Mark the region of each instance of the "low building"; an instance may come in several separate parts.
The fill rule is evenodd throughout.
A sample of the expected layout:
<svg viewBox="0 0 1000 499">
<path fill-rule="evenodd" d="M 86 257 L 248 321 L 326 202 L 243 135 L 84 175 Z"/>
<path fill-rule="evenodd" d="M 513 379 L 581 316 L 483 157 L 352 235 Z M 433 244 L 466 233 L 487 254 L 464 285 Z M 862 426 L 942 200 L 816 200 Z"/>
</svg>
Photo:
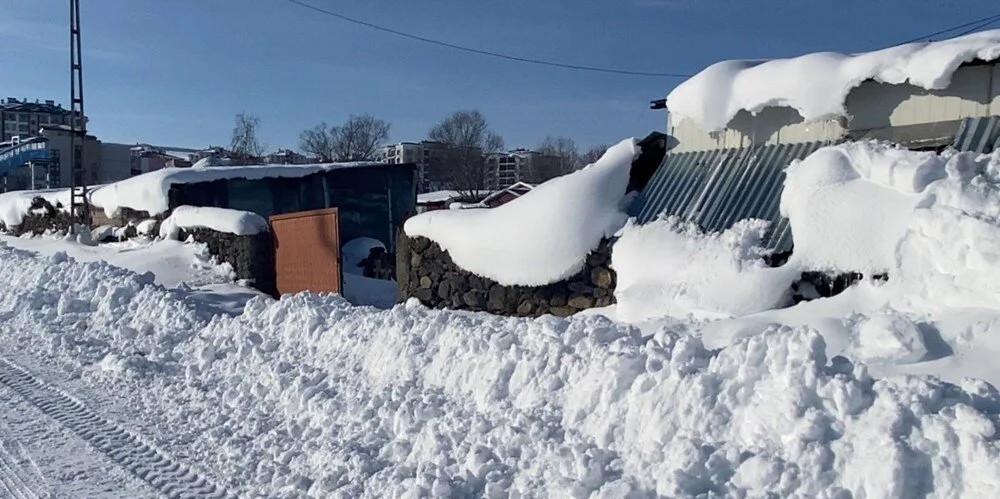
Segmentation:
<svg viewBox="0 0 1000 499">
<path fill-rule="evenodd" d="M 739 220 L 757 218 L 773 222 L 764 245 L 783 252 L 792 248 L 791 231 L 778 211 L 786 167 L 823 146 L 841 142 L 873 139 L 886 140 L 915 150 L 940 150 L 947 147 L 984 153 L 1000 148 L 1000 62 L 978 58 L 1000 53 L 1000 31 L 977 33 L 961 40 L 909 45 L 866 54 L 844 55 L 814 54 L 792 59 L 773 61 L 728 61 L 717 64 L 677 87 L 666 100 L 654 101 L 654 108 L 667 107 L 672 148 L 647 187 L 636 199 L 630 211 L 642 224 L 664 215 L 676 215 L 709 231 L 723 231 Z"/>
<path fill-rule="evenodd" d="M 523 182 L 518 182 L 505 188 L 495 191 L 481 201 L 479 205 L 489 208 L 494 208 L 508 203 L 520 197 L 534 189 L 533 185 Z"/>
</svg>

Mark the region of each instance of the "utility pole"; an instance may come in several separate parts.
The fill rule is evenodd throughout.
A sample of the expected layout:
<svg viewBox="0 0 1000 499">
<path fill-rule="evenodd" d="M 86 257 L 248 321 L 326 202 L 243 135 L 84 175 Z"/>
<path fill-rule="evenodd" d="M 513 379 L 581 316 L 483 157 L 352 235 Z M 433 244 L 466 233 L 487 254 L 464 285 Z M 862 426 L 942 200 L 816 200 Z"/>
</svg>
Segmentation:
<svg viewBox="0 0 1000 499">
<path fill-rule="evenodd" d="M 70 126 L 71 132 L 71 216 L 76 217 L 79 222 L 89 228 L 91 222 L 90 209 L 87 197 L 87 182 L 85 165 L 86 125 L 84 110 L 82 55 L 80 21 L 80 0 L 70 0 L 70 26 L 71 110 Z M 74 234 L 76 230 L 75 224 L 71 229 Z"/>
</svg>

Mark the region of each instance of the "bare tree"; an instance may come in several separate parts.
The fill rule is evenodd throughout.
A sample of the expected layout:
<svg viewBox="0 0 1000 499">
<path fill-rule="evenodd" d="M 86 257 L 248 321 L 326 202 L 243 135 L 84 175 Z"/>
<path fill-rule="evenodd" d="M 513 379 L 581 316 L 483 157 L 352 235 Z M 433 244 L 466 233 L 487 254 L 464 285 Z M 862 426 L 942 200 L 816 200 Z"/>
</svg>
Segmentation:
<svg viewBox="0 0 1000 499">
<path fill-rule="evenodd" d="M 456 112 L 431 129 L 428 135 L 429 139 L 448 145 L 447 157 L 430 174 L 451 189 L 457 190 L 464 195 L 471 197 L 488 187 L 490 176 L 485 157 L 504 148 L 503 138 L 491 130 L 485 117 L 477 110 L 465 110 Z"/>
<path fill-rule="evenodd" d="M 601 145 L 593 146 L 580 155 L 580 160 L 581 166 L 585 166 L 594 163 L 603 156 L 610 146 L 603 144 Z"/>
<path fill-rule="evenodd" d="M 323 122 L 310 129 L 303 131 L 300 135 L 300 143 L 299 148 L 304 152 L 319 157 L 322 162 L 332 162 L 335 158 L 335 144 L 336 127 L 328 125 Z"/>
<path fill-rule="evenodd" d="M 232 155 L 231 164 L 236 165 L 243 165 L 252 164 L 259 161 L 264 151 L 265 147 L 258 139 L 257 134 L 260 124 L 260 119 L 256 116 L 248 114 L 244 112 L 237 115 L 235 121 L 230 147 L 230 151 Z"/>
<path fill-rule="evenodd" d="M 579 168 L 581 159 L 576 145 L 573 139 L 562 137 L 554 138 L 548 135 L 538 148 L 538 152 L 546 156 L 550 156 L 556 158 L 557 168 L 557 175 L 565 174 L 573 171 Z"/>
<path fill-rule="evenodd" d="M 331 129 L 333 140 L 332 144 L 334 155 L 339 161 L 370 161 L 375 159 L 375 155 L 379 147 L 387 141 L 389 136 L 390 124 L 383 120 L 379 119 L 367 114 L 362 115 L 352 115 L 344 125 Z"/>
</svg>

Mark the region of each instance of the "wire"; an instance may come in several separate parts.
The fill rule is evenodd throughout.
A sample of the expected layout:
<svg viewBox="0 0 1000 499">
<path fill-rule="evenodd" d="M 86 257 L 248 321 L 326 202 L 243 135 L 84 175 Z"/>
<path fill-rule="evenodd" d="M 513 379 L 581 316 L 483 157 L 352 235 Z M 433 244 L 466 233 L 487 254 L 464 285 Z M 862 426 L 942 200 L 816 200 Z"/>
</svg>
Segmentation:
<svg viewBox="0 0 1000 499">
<path fill-rule="evenodd" d="M 1000 20 L 1000 16 L 997 17 L 989 21 L 972 28 L 955 36 L 958 37 L 963 36 L 979 30 L 984 28 Z"/>
<path fill-rule="evenodd" d="M 982 28 L 1000 19 L 1000 13 L 978 19 L 970 22 L 932 33 L 928 34 L 895 44 L 898 45 L 902 45 L 922 41 L 929 38 L 947 33 L 971 26 L 978 25 L 983 22 L 987 23 L 973 28 L 956 36 L 962 36 Z"/>
<path fill-rule="evenodd" d="M 517 56 L 464 46 L 400 31 L 375 24 L 321 8 L 299 0 L 284 0 L 290 3 L 342 20 L 394 35 L 444 47 L 476 54 L 525 63 L 575 70 L 638 76 L 673 78 L 690 78 L 691 74 L 633 71 L 628 70 L 571 64 L 539 59 Z"/>
</svg>

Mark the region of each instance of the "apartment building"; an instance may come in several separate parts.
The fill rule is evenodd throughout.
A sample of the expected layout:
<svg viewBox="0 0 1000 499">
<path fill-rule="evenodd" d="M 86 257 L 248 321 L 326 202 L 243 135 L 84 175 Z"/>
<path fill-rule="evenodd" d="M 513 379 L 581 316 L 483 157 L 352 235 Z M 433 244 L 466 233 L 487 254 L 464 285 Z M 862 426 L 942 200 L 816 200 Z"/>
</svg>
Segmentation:
<svg viewBox="0 0 1000 499">
<path fill-rule="evenodd" d="M 30 102 L 26 99 L 21 100 L 9 97 L 0 101 L 0 142 L 5 142 L 16 136 L 20 137 L 41 136 L 41 129 L 61 126 L 68 127 L 73 124 L 72 112 L 51 100 Z M 82 119 L 86 121 L 86 117 L 76 117 L 77 124 Z"/>
</svg>

